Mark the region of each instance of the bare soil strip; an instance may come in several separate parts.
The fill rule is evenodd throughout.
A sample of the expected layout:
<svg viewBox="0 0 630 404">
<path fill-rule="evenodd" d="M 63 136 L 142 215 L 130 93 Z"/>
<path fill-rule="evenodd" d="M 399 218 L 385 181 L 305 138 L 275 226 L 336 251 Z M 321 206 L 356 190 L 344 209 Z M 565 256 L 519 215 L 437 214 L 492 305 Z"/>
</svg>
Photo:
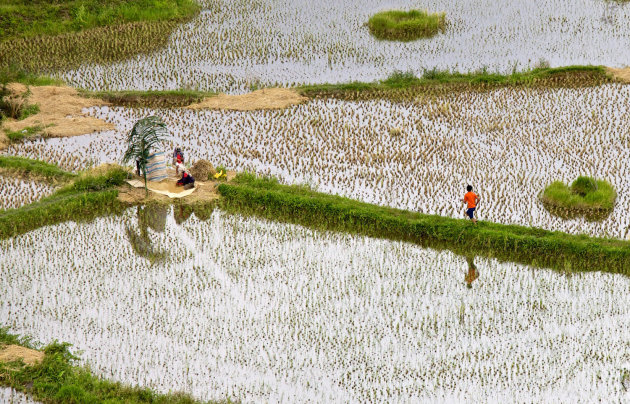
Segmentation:
<svg viewBox="0 0 630 404">
<path fill-rule="evenodd" d="M 64 86 L 27 86 L 17 83 L 12 83 L 7 86 L 12 94 L 21 95 L 30 90 L 31 94 L 27 98 L 27 103 L 39 105 L 40 112 L 25 119 L 19 121 L 11 119 L 6 120 L 2 128 L 11 131 L 19 131 L 29 127 L 41 126 L 45 135 L 51 137 L 66 137 L 82 135 L 99 131 L 115 129 L 114 125 L 103 120 L 88 116 L 82 112 L 83 109 L 94 106 L 107 105 L 105 101 L 94 98 L 86 98 L 79 95 L 76 89 Z M 0 150 L 8 146 L 8 141 L 2 129 L 0 137 Z"/>
<path fill-rule="evenodd" d="M 232 95 L 220 94 L 216 96 L 208 98 L 199 103 L 188 106 L 189 109 L 219 109 L 245 111 L 273 109 L 281 109 L 304 102 L 309 99 L 298 93 L 295 89 L 277 88 L 268 88 L 241 95 Z"/>
</svg>

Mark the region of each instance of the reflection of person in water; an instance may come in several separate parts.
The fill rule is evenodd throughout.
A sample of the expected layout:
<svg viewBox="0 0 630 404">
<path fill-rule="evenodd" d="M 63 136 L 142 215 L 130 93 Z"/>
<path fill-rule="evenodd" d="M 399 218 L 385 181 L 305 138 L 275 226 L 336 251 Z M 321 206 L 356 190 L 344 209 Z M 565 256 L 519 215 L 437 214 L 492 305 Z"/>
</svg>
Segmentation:
<svg viewBox="0 0 630 404">
<path fill-rule="evenodd" d="M 466 258 L 468 265 L 469 268 L 467 273 L 465 276 L 465 281 L 467 285 L 468 288 L 472 288 L 472 282 L 478 278 L 479 277 L 479 273 L 474 262 L 474 256 L 468 256 Z"/>
</svg>

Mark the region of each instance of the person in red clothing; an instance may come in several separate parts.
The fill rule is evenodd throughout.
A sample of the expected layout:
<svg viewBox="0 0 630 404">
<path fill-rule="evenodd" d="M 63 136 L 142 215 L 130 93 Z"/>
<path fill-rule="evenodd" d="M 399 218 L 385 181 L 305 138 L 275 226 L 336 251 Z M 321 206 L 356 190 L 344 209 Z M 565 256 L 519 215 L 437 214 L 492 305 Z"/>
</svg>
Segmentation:
<svg viewBox="0 0 630 404">
<path fill-rule="evenodd" d="M 472 192 L 472 186 L 468 184 L 467 189 L 467 193 L 464 195 L 463 202 L 467 204 L 466 214 L 472 221 L 476 225 L 477 221 L 474 216 L 474 213 L 476 209 L 477 205 L 480 200 L 479 196 L 476 193 Z"/>
</svg>

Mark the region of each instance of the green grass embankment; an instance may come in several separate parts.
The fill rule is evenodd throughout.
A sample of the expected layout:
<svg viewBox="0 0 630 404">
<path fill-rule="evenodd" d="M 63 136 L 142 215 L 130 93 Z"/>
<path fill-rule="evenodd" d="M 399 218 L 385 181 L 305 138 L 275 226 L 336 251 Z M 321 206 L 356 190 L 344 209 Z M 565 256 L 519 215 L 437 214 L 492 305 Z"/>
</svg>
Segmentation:
<svg viewBox="0 0 630 404">
<path fill-rule="evenodd" d="M 24 176 L 31 176 L 43 179 L 57 181 L 65 181 L 76 177 L 76 174 L 62 170 L 61 168 L 56 165 L 37 160 L 16 156 L 0 156 L 0 173 L 4 171 L 5 172 L 13 173 Z"/>
<path fill-rule="evenodd" d="M 28 205 L 16 209 L 0 210 L 0 239 L 10 238 L 47 225 L 59 223 L 69 220 L 80 221 L 90 220 L 103 215 L 113 213 L 120 213 L 126 207 L 117 199 L 118 191 L 113 188 L 122 184 L 127 176 L 127 172 L 120 168 L 113 168 L 101 173 L 87 173 L 79 176 L 71 183 L 50 196 Z M 31 165 L 43 172 L 49 172 L 54 173 L 55 168 L 48 167 L 43 162 L 31 161 Z M 22 162 L 22 166 L 28 166 L 29 162 Z M 67 173 L 63 176 L 75 176 L 71 173 Z"/>
<path fill-rule="evenodd" d="M 228 211 L 250 214 L 320 229 L 343 231 L 374 237 L 408 241 L 427 247 L 438 249 L 447 249 L 464 256 L 477 255 L 507 261 L 571 272 L 592 271 L 603 271 L 630 275 L 630 243 L 625 241 L 591 237 L 584 235 L 574 235 L 515 225 L 506 225 L 481 221 L 475 226 L 468 220 L 423 214 L 369 204 L 337 196 L 314 192 L 304 187 L 282 185 L 274 180 L 257 178 L 251 175 L 244 174 L 238 176 L 233 184 L 221 184 L 218 189 L 223 198 L 221 206 Z"/>
<path fill-rule="evenodd" d="M 4 363 L 0 362 L 0 386 L 10 387 L 14 389 L 25 393 L 37 400 L 47 403 L 83 403 L 136 404 L 142 403 L 161 404 L 196 404 L 202 402 L 184 393 L 158 394 L 146 388 L 128 386 L 121 383 L 105 380 L 93 374 L 90 369 L 77 365 L 78 357 L 70 352 L 68 343 L 59 343 L 55 341 L 43 348 L 44 356 L 42 363 L 29 366 L 19 362 Z M 7 328 L 0 328 L 0 351 L 3 345 L 19 345 L 32 349 L 36 348 L 29 340 L 15 335 L 9 334 Z"/>
<path fill-rule="evenodd" d="M 7 0 L 0 4 L 0 67 L 37 72 L 44 72 L 75 67 L 85 62 L 104 63 L 122 60 L 142 52 L 150 52 L 163 46 L 173 30 L 199 12 L 200 6 L 193 0 L 74 0 L 56 1 L 34 0 Z"/>
<path fill-rule="evenodd" d="M 491 73 L 485 70 L 469 73 L 442 71 L 436 69 L 426 70 L 421 77 L 416 77 L 412 72 L 395 72 L 385 80 L 374 82 L 354 82 L 348 83 L 305 85 L 297 88 L 303 95 L 313 98 L 319 97 L 323 98 L 331 97 L 349 100 L 375 99 L 380 98 L 399 100 L 417 97 L 420 93 L 439 94 L 455 91 L 482 90 L 488 90 L 505 87 L 538 87 L 542 88 L 565 87 L 571 88 L 576 87 L 594 86 L 615 81 L 608 74 L 603 66 L 586 66 L 576 65 L 556 68 L 542 67 L 520 72 L 516 71 L 510 74 Z"/>
</svg>

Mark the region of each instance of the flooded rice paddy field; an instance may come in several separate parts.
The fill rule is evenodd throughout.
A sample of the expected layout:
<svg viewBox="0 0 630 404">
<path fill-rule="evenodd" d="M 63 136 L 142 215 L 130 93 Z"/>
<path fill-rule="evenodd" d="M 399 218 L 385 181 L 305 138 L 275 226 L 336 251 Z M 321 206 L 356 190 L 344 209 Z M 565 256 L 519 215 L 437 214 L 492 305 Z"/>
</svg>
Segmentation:
<svg viewBox="0 0 630 404">
<path fill-rule="evenodd" d="M 204 9 L 194 20 L 176 30 L 165 49 L 109 65 L 90 64 L 57 75 L 72 85 L 90 89 L 165 89 L 188 88 L 229 92 L 246 92 L 253 86 L 290 85 L 298 83 L 369 81 L 385 78 L 396 70 L 422 74 L 425 69 L 445 69 L 467 72 L 484 68 L 505 73 L 530 68 L 542 62 L 555 66 L 582 64 L 624 67 L 630 58 L 630 6 L 619 2 L 587 0 L 510 0 L 502 2 L 500 7 L 491 0 L 458 1 L 450 0 L 423 1 L 395 0 L 384 3 L 376 0 L 324 1 L 286 0 L 264 1 L 199 0 Z M 408 9 L 412 8 L 446 13 L 448 25 L 444 33 L 431 38 L 405 43 L 377 40 L 371 36 L 365 24 L 371 15 L 385 9 Z"/>
<path fill-rule="evenodd" d="M 17 208 L 29 204 L 53 193 L 56 188 L 52 185 L 42 182 L 14 177 L 9 175 L 4 175 L 0 174 L 0 210 Z"/>
<path fill-rule="evenodd" d="M 470 269 L 466 258 L 447 252 L 437 252 L 409 244 L 314 230 L 214 211 L 206 221 L 164 208 L 130 208 L 123 216 L 100 218 L 91 223 L 66 223 L 42 228 L 0 243 L 0 316 L 11 329 L 40 341 L 70 340 L 93 370 L 106 377 L 163 391 L 186 391 L 201 399 L 232 397 L 248 402 L 452 402 L 538 402 L 621 401 L 627 398 L 621 376 L 630 368 L 630 278 L 604 273 L 565 274 L 486 259 L 474 258 L 478 278 L 467 288 Z"/>
<path fill-rule="evenodd" d="M 79 169 L 91 163 L 118 161 L 125 147 L 125 136 L 136 120 L 155 113 L 164 119 L 173 137 L 169 146 L 180 144 L 191 161 L 201 158 L 235 169 L 273 175 L 288 183 L 309 183 L 322 192 L 334 193 L 368 202 L 432 214 L 463 217 L 462 197 L 466 184 L 472 184 L 482 198 L 478 214 L 480 219 L 509 224 L 529 225 L 548 229 L 626 239 L 630 234 L 630 181 L 628 167 L 630 115 L 626 113 L 630 99 L 630 87 L 618 84 L 581 89 L 504 89 L 487 92 L 468 92 L 428 99 L 420 98 L 412 102 L 319 100 L 282 110 L 242 112 L 231 111 L 155 110 L 101 107 L 91 109 L 90 114 L 117 124 L 118 130 L 73 138 L 51 139 L 14 146 L 7 152 L 61 163 L 67 169 Z M 609 180 L 618 192 L 617 205 L 609 216 L 600 221 L 591 221 L 581 218 L 566 220 L 551 215 L 542 205 L 537 196 L 552 181 L 559 180 L 570 183 L 581 174 Z M 400 128 L 402 133 L 397 135 L 391 128 Z"/>
</svg>

